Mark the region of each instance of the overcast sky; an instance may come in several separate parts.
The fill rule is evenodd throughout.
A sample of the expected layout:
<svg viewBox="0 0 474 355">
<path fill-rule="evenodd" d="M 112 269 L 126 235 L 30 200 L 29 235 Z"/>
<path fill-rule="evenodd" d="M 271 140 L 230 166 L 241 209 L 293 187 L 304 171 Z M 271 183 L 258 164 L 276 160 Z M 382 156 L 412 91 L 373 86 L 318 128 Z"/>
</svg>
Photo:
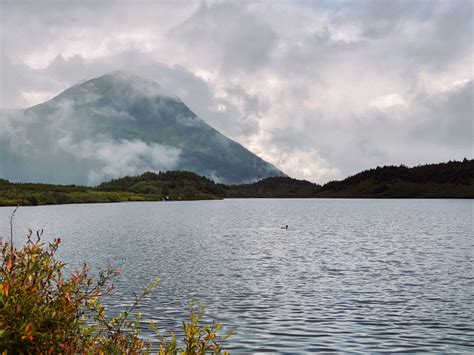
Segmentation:
<svg viewBox="0 0 474 355">
<path fill-rule="evenodd" d="M 278 167 L 291 176 L 321 183 L 340 178 L 377 165 L 431 163 L 473 156 L 473 1 L 466 0 L 282 1 L 44 1 L 0 0 L 1 18 L 0 31 L 1 69 L 0 108 L 24 108 L 47 100 L 78 81 L 95 77 L 111 71 L 125 69 L 154 80 L 173 91 L 197 114 L 214 127 Z"/>
</svg>

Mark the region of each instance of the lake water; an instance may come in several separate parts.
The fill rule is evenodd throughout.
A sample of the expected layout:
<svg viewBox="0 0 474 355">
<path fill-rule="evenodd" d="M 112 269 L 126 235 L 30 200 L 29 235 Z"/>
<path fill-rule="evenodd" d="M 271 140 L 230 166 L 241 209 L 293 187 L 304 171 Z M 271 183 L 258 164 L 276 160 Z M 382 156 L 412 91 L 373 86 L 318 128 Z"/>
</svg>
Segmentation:
<svg viewBox="0 0 474 355">
<path fill-rule="evenodd" d="M 34 229 L 44 228 L 47 237 L 60 236 L 63 240 L 59 254 L 74 267 L 86 261 L 96 270 L 110 263 L 123 269 L 114 294 L 107 301 L 110 309 L 121 309 L 130 299 L 132 292 L 141 289 L 152 277 L 159 276 L 161 281 L 157 291 L 147 298 L 141 310 L 146 320 L 155 319 L 163 329 L 172 329 L 187 313 L 188 301 L 193 298 L 208 306 L 208 315 L 236 332 L 230 343 L 230 349 L 239 352 L 308 352 L 337 350 L 347 352 L 391 351 L 474 352 L 474 279 L 473 268 L 474 246 L 473 219 L 474 200 L 420 200 L 230 199 L 221 201 L 135 203 L 25 207 L 19 209 L 14 227 L 16 239 L 22 239 L 28 227 Z M 12 208 L 0 208 L 0 234 L 4 239 L 9 235 L 8 218 Z M 289 229 L 279 229 L 288 223 Z"/>
</svg>

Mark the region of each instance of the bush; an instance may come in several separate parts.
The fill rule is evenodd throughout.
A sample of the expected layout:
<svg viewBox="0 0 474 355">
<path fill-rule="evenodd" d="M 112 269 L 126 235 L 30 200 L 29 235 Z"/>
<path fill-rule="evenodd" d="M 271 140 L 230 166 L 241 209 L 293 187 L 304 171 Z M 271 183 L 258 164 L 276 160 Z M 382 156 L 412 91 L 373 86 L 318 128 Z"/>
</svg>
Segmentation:
<svg viewBox="0 0 474 355">
<path fill-rule="evenodd" d="M 139 327 L 141 314 L 134 312 L 142 299 L 157 286 L 158 280 L 153 280 L 134 300 L 133 305 L 113 317 L 107 315 L 99 299 L 113 290 L 112 279 L 119 274 L 118 270 L 110 268 L 100 274 L 96 281 L 89 275 L 86 263 L 81 269 L 67 277 L 63 275 L 64 262 L 56 260 L 55 254 L 62 240 L 56 239 L 47 245 L 42 242 L 42 230 L 34 235 L 30 229 L 27 238 L 27 242 L 21 249 L 17 249 L 12 242 L 0 242 L 2 261 L 0 272 L 0 351 L 8 353 L 49 353 L 150 353 L 150 344 L 141 339 Z M 189 321 L 183 321 L 184 339 L 179 343 L 174 333 L 168 336 L 160 334 L 155 324 L 151 323 L 150 327 L 159 337 L 159 354 L 185 354 L 222 353 L 222 347 L 231 334 L 219 335 L 222 327 L 220 323 L 202 325 L 201 320 L 204 315 L 204 307 L 196 307 L 192 302 Z"/>
</svg>

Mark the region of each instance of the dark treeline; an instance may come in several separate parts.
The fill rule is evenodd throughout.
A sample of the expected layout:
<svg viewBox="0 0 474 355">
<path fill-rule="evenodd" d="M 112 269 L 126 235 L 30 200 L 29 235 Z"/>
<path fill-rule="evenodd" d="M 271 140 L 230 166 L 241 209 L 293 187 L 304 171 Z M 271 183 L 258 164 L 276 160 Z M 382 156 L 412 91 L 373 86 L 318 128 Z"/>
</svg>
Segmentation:
<svg viewBox="0 0 474 355">
<path fill-rule="evenodd" d="M 108 181 L 98 185 L 95 189 L 101 191 L 123 191 L 143 195 L 154 195 L 159 196 L 163 199 L 180 200 L 213 199 L 226 197 L 224 185 L 217 184 L 210 179 L 187 171 L 168 171 L 159 173 L 147 172 L 137 176 L 129 176 Z"/>
<path fill-rule="evenodd" d="M 465 159 L 461 161 L 452 161 L 445 163 L 422 165 L 410 168 L 403 165 L 399 166 L 386 166 L 364 171 L 340 181 L 333 181 L 324 185 L 318 193 L 318 197 L 345 197 L 416 198 L 474 198 L 474 160 Z"/>
<path fill-rule="evenodd" d="M 305 180 L 299 180 L 288 177 L 270 177 L 251 184 L 233 185 L 225 187 L 226 197 L 245 198 L 253 197 L 268 198 L 296 198 L 315 197 L 318 192 L 321 188 L 321 186 Z"/>
<path fill-rule="evenodd" d="M 71 185 L 36 184 L 28 183 L 12 183 L 6 180 L 0 180 L 0 205 L 6 206 L 23 205 L 42 205 L 76 203 L 100 203 L 134 201 L 186 200 L 221 199 L 225 197 L 224 188 L 209 179 L 190 172 L 174 171 L 156 173 L 148 172 L 138 176 L 115 179 L 103 183 L 96 187 L 90 187 Z"/>
<path fill-rule="evenodd" d="M 410 168 L 405 166 L 386 166 L 364 171 L 340 181 L 332 181 L 322 186 L 308 181 L 284 177 L 271 177 L 251 184 L 233 185 L 220 184 L 191 172 L 181 171 L 172 171 L 155 173 L 149 172 L 136 176 L 129 176 L 108 181 L 94 187 L 24 183 L 13 183 L 0 178 L 0 205 L 32 205 L 107 202 L 176 200 L 194 200 L 236 198 L 317 198 L 321 197 L 360 198 L 474 198 L 474 160 L 463 160 L 444 163 L 424 165 Z"/>
<path fill-rule="evenodd" d="M 322 189 L 326 190 L 334 189 L 339 190 L 370 179 L 377 182 L 390 182 L 398 180 L 419 183 L 433 183 L 442 184 L 451 183 L 468 185 L 474 177 L 474 160 L 468 160 L 466 159 L 461 162 L 456 161 L 452 161 L 445 163 L 423 165 L 411 168 L 403 165 L 399 166 L 390 166 L 378 167 L 374 169 L 370 169 L 349 177 L 341 181 L 335 181 L 327 183 Z"/>
<path fill-rule="evenodd" d="M 0 206 L 13 206 L 20 205 L 27 206 L 74 203 L 99 203 L 129 201 L 143 201 L 143 197 L 125 192 L 109 192 L 96 190 L 90 187 L 71 185 L 60 185 L 33 183 L 13 183 L 0 178 Z"/>
</svg>

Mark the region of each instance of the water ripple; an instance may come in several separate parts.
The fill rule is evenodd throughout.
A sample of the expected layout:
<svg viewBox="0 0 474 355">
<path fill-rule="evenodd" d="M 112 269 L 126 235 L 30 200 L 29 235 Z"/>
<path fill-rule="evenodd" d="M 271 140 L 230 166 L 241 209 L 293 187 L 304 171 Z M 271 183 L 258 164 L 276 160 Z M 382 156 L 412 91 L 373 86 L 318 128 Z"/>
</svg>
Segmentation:
<svg viewBox="0 0 474 355">
<path fill-rule="evenodd" d="M 219 201 L 53 206 L 19 209 L 15 235 L 22 236 L 27 228 L 44 228 L 51 237 L 61 235 L 63 242 L 60 254 L 74 267 L 87 260 L 94 271 L 110 262 L 124 270 L 117 284 L 117 291 L 105 301 L 109 310 L 117 311 L 129 304 L 132 292 L 143 287 L 149 279 L 158 276 L 162 279 L 158 291 L 146 299 L 140 308 L 145 321 L 154 320 L 164 330 L 177 328 L 186 316 L 188 302 L 192 297 L 207 305 L 210 318 L 223 322 L 225 329 L 233 329 L 236 334 L 231 340 L 229 349 L 238 352 L 270 352 L 289 353 L 314 352 L 474 352 L 474 279 L 472 267 L 474 248 L 472 214 L 474 202 L 461 200 L 229 200 Z M 1 226 L 7 226 L 10 209 L 0 207 Z M 144 332 L 147 339 L 154 340 L 154 335 Z M 291 227 L 287 231 L 279 228 L 287 224 Z"/>
</svg>

